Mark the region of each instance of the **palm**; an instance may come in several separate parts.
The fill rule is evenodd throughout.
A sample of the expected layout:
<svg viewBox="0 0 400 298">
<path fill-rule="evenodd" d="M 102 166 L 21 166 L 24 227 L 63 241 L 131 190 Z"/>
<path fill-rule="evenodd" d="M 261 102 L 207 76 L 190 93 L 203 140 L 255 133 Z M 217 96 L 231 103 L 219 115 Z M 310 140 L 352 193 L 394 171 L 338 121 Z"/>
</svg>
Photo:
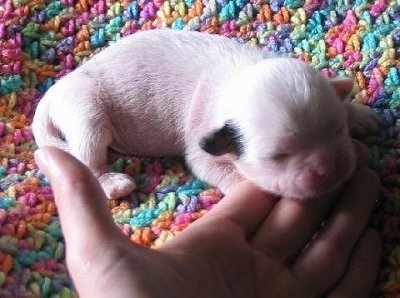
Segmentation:
<svg viewBox="0 0 400 298">
<path fill-rule="evenodd" d="M 103 191 L 89 170 L 69 155 L 56 149 L 47 148 L 44 156 L 37 156 L 38 164 L 50 178 L 59 210 L 67 247 L 67 261 L 71 275 L 81 297 L 205 297 L 320 297 L 326 295 L 337 296 L 366 297 L 372 288 L 379 261 L 380 243 L 375 232 L 364 229 L 379 189 L 378 179 L 368 170 L 362 167 L 357 171 L 337 203 L 333 206 L 338 194 L 303 203 L 288 199 L 278 200 L 262 192 L 246 181 L 236 185 L 232 192 L 207 214 L 157 250 L 150 250 L 133 244 L 118 231 L 107 210 Z M 332 208 L 323 230 L 319 230 L 321 222 Z M 69 204 L 63 198 L 71 198 L 71 190 L 77 202 Z"/>
</svg>

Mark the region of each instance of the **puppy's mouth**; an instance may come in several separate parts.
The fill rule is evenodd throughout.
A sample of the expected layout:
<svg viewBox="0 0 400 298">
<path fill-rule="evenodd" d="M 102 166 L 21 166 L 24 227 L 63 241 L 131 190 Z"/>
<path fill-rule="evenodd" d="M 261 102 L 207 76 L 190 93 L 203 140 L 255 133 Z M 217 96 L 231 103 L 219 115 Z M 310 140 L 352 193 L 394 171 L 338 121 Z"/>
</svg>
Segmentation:
<svg viewBox="0 0 400 298">
<path fill-rule="evenodd" d="M 338 167 L 332 172 L 328 174 L 320 176 L 310 173 L 304 172 L 294 177 L 291 183 L 287 183 L 287 187 L 284 189 L 284 193 L 282 193 L 282 197 L 296 198 L 301 200 L 314 199 L 322 196 L 338 188 L 350 178 L 354 170 L 354 166 L 350 165 L 343 165 Z"/>
<path fill-rule="evenodd" d="M 293 199 L 304 200 L 316 199 L 340 187 L 345 181 L 344 179 L 338 179 L 333 182 L 332 181 L 328 182 L 319 182 L 317 185 L 304 187 L 299 186 L 295 186 L 289 189 L 282 194 L 282 197 L 293 198 Z"/>
</svg>

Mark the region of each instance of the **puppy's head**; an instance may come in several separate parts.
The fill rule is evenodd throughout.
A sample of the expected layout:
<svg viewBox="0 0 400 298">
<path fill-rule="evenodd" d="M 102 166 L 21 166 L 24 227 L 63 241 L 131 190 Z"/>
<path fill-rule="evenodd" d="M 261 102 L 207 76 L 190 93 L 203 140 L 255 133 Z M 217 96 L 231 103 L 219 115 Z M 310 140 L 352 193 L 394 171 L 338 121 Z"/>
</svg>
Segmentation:
<svg viewBox="0 0 400 298">
<path fill-rule="evenodd" d="M 355 167 L 355 155 L 347 124 L 347 112 L 342 102 L 350 93 L 352 86 L 352 80 L 329 80 L 305 63 L 294 59 L 276 58 L 265 60 L 245 71 L 233 81 L 219 103 L 217 115 L 218 120 L 222 125 L 203 139 L 200 145 L 204 150 L 214 155 L 230 154 L 234 156 L 234 162 L 239 172 L 265 190 L 283 196 L 303 199 L 315 197 L 332 190 L 349 178 Z"/>
</svg>

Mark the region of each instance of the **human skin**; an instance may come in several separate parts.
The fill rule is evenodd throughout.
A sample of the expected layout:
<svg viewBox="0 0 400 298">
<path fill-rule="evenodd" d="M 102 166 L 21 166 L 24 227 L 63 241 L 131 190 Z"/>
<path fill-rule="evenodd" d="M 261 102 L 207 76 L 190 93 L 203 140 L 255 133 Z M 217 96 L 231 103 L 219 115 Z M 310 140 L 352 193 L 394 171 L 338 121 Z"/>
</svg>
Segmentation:
<svg viewBox="0 0 400 298">
<path fill-rule="evenodd" d="M 241 182 L 208 213 L 164 245 L 157 249 L 148 249 L 130 242 L 118 229 L 114 223 L 107 207 L 105 195 L 98 181 L 87 167 L 67 153 L 55 148 L 45 147 L 36 151 L 35 158 L 39 167 L 49 178 L 53 189 L 66 243 L 66 260 L 70 273 L 80 297 L 228 297 L 367 297 L 373 287 L 379 265 L 381 245 L 377 232 L 365 227 L 379 193 L 380 185 L 376 175 L 364 165 L 366 157 L 365 149 L 357 142 L 358 166 L 353 176 L 344 188 L 317 200 L 302 201 L 287 199 L 278 199 L 260 190 L 248 181 Z M 320 224 L 325 218 L 325 223 L 322 229 Z"/>
</svg>

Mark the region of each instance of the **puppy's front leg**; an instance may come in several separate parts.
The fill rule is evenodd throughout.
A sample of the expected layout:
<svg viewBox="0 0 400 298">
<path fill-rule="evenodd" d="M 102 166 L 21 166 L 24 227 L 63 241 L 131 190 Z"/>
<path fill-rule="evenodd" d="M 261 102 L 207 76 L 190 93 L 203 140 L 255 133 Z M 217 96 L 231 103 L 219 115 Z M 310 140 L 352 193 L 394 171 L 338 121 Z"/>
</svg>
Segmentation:
<svg viewBox="0 0 400 298">
<path fill-rule="evenodd" d="M 348 120 L 350 132 L 351 135 L 356 138 L 361 138 L 369 134 L 376 132 L 379 122 L 379 118 L 375 112 L 369 107 L 365 105 L 354 102 L 345 102 L 344 104 L 346 105 L 348 113 Z"/>
<path fill-rule="evenodd" d="M 193 150 L 192 152 L 188 152 L 186 156 L 186 160 L 195 176 L 213 186 L 217 187 L 225 194 L 227 194 L 234 184 L 244 180 L 243 176 L 239 174 L 235 166 L 230 160 L 216 157 L 200 151 L 198 150 Z"/>
</svg>

